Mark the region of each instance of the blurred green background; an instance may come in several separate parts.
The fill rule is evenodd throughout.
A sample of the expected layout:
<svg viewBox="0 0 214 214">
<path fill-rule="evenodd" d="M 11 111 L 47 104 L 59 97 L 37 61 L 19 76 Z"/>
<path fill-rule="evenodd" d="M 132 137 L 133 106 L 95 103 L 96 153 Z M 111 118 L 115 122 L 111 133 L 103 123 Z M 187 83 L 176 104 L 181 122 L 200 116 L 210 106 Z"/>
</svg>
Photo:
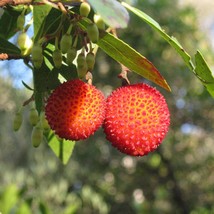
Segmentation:
<svg viewBox="0 0 214 214">
<path fill-rule="evenodd" d="M 28 84 L 32 85 L 29 79 L 31 75 L 21 62 L 10 61 L 6 63 L 0 62 L 0 116 L 1 120 L 0 137 L 0 213 L 5 214 L 12 214 L 16 213 L 25 214 L 53 214 L 57 213 L 68 214 L 104 214 L 108 213 L 113 214 L 166 214 L 176 213 L 207 214 L 214 213 L 214 138 L 213 134 L 214 126 L 214 101 L 196 77 L 187 68 L 172 48 L 156 33 L 138 18 L 131 14 L 129 28 L 118 31 L 119 37 L 145 56 L 156 66 L 171 86 L 172 92 L 167 92 L 157 87 L 165 96 L 171 113 L 171 124 L 169 133 L 158 150 L 144 157 L 131 157 L 120 153 L 107 142 L 101 128 L 94 136 L 82 142 L 77 142 L 72 157 L 65 167 L 55 156 L 45 143 L 36 149 L 32 147 L 30 140 L 32 128 L 28 121 L 29 106 L 24 109 L 24 124 L 19 132 L 15 133 L 11 130 L 14 113 L 26 99 L 30 98 L 30 92 L 22 87 L 17 87 L 17 80 L 28 78 Z M 146 0 L 135 1 L 135 6 L 152 16 L 169 34 L 175 36 L 190 54 L 194 54 L 198 48 L 202 51 L 209 65 L 214 66 L 214 57 L 209 39 L 198 27 L 199 16 L 193 8 L 186 6 L 179 6 L 177 0 L 160 0 L 156 1 Z M 120 65 L 99 50 L 94 73 L 94 84 L 98 87 L 107 95 L 114 89 L 121 85 L 121 80 L 116 77 L 120 72 Z M 130 73 L 129 78 L 132 83 L 143 81 L 153 85 L 134 73 Z"/>
</svg>

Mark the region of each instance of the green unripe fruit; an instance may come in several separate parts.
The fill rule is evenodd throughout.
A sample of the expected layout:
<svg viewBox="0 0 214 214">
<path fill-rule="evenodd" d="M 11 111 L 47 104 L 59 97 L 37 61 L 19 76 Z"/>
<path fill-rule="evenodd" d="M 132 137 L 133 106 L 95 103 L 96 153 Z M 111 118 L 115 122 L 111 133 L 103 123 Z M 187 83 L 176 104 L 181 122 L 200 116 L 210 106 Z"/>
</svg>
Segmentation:
<svg viewBox="0 0 214 214">
<path fill-rule="evenodd" d="M 77 57 L 77 70 L 78 76 L 80 79 L 84 78 L 86 74 L 88 69 L 85 55 L 83 54 L 85 53 L 80 53 Z"/>
<path fill-rule="evenodd" d="M 105 24 L 103 20 L 100 15 L 96 14 L 95 14 L 93 18 L 94 19 L 94 23 L 96 24 L 99 29 L 105 30 Z"/>
<path fill-rule="evenodd" d="M 86 61 L 88 69 L 88 71 L 92 71 L 94 67 L 95 61 L 95 55 L 91 52 L 89 52 L 86 57 Z"/>
<path fill-rule="evenodd" d="M 79 78 L 82 79 L 85 77 L 88 70 L 87 64 L 85 61 L 85 64 L 81 66 L 77 66 L 77 73 Z"/>
<path fill-rule="evenodd" d="M 42 48 L 40 45 L 34 45 L 32 49 L 32 61 L 35 68 L 39 69 L 41 66 L 43 61 L 43 57 Z"/>
<path fill-rule="evenodd" d="M 87 27 L 87 33 L 89 38 L 93 43 L 97 43 L 97 42 L 99 38 L 99 32 L 98 28 L 96 24 L 92 23 L 93 24 L 89 24 Z"/>
<path fill-rule="evenodd" d="M 54 49 L 53 55 L 53 59 L 54 65 L 56 68 L 60 68 L 62 64 L 62 54 L 61 50 L 57 49 L 55 51 Z"/>
<path fill-rule="evenodd" d="M 45 117 L 45 113 L 42 111 L 40 114 L 40 118 L 41 128 L 42 128 L 44 132 L 48 132 L 50 129 L 50 127 L 46 118 Z"/>
<path fill-rule="evenodd" d="M 20 14 L 17 19 L 17 29 L 19 30 L 23 30 L 25 22 L 25 15 L 24 14 Z"/>
<path fill-rule="evenodd" d="M 80 7 L 80 11 L 79 11 L 81 16 L 86 17 L 89 15 L 91 9 L 90 5 L 86 2 L 82 2 L 84 3 L 81 3 Z"/>
<path fill-rule="evenodd" d="M 32 41 L 29 37 L 25 32 L 21 32 L 23 33 L 20 33 L 18 37 L 17 42 L 18 45 L 21 50 L 21 54 L 24 55 L 28 55 L 30 53 L 32 46 L 33 42 Z"/>
<path fill-rule="evenodd" d="M 77 57 L 77 66 L 79 67 L 83 67 L 86 62 L 86 58 L 84 54 L 85 53 L 80 53 Z"/>
<path fill-rule="evenodd" d="M 70 48 L 72 43 L 72 39 L 71 35 L 66 33 L 66 34 L 63 35 L 60 41 L 60 48 L 63 54 L 67 53 L 68 49 Z"/>
<path fill-rule="evenodd" d="M 73 64 L 73 60 L 76 58 L 77 52 L 76 48 L 72 47 L 68 50 L 67 55 L 66 62 L 68 65 L 72 65 Z"/>
<path fill-rule="evenodd" d="M 39 126 L 35 126 L 32 131 L 31 138 L 32 145 L 35 147 L 38 147 L 41 143 L 43 139 L 43 132 L 42 128 L 38 125 Z"/>
<path fill-rule="evenodd" d="M 38 123 L 39 119 L 38 111 L 34 108 L 31 108 L 29 114 L 29 121 L 32 126 L 34 126 Z"/>
<path fill-rule="evenodd" d="M 23 119 L 22 113 L 21 112 L 17 112 L 15 115 L 15 117 L 13 123 L 13 129 L 14 131 L 18 131 L 20 129 Z"/>
</svg>

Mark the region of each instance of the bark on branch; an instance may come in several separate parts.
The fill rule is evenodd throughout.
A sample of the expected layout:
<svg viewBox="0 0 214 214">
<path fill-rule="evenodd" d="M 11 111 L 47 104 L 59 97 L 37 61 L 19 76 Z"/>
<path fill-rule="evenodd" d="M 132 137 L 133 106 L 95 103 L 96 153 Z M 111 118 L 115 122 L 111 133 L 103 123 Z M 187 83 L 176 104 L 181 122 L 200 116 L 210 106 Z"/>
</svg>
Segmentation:
<svg viewBox="0 0 214 214">
<path fill-rule="evenodd" d="M 6 60 L 17 59 L 21 59 L 23 58 L 19 56 L 21 55 L 15 55 L 3 53 L 0 53 L 0 61 Z"/>
</svg>

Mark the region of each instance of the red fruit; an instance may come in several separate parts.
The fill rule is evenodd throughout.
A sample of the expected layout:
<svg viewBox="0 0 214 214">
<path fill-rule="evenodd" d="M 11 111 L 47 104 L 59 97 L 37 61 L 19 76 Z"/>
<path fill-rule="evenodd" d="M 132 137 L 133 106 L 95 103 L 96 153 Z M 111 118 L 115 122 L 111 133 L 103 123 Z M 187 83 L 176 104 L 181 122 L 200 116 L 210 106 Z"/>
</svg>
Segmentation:
<svg viewBox="0 0 214 214">
<path fill-rule="evenodd" d="M 93 86 L 83 82 L 83 81 L 77 79 L 68 81 L 62 84 L 53 91 L 48 100 L 46 105 L 45 110 L 46 117 L 50 126 L 60 138 L 71 140 L 79 140 L 88 138 L 91 135 L 102 125 L 104 119 L 105 113 L 105 98 L 101 91 L 100 91 Z"/>
<path fill-rule="evenodd" d="M 119 88 L 112 93 L 107 99 L 106 110 L 106 117 L 103 125 L 107 140 L 111 142 L 113 146 L 120 150 L 120 151 L 129 155 L 138 156 L 142 156 L 147 154 L 157 148 L 164 138 L 168 130 L 170 122 L 170 115 L 167 104 L 163 96 L 154 88 L 145 84 L 141 83 L 140 84 L 130 85 Z"/>
</svg>

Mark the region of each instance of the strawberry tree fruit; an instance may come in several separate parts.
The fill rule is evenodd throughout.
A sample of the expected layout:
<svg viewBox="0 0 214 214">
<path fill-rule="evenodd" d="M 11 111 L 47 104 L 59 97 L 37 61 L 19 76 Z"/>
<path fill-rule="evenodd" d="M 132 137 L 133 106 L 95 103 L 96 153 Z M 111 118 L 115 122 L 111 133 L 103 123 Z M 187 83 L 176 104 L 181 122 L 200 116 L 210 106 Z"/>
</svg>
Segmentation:
<svg viewBox="0 0 214 214">
<path fill-rule="evenodd" d="M 62 64 L 62 54 L 61 50 L 57 49 L 56 48 L 53 52 L 53 59 L 54 65 L 56 68 L 60 68 Z"/>
<path fill-rule="evenodd" d="M 32 144 L 34 147 L 38 147 L 41 143 L 43 139 L 43 130 L 39 124 L 36 126 L 34 126 L 31 134 L 31 140 Z"/>
<path fill-rule="evenodd" d="M 16 112 L 13 123 L 13 129 L 14 131 L 18 131 L 20 128 L 22 124 L 23 119 L 22 112 L 18 111 L 20 112 Z"/>
<path fill-rule="evenodd" d="M 32 126 L 34 126 L 38 123 L 39 119 L 39 115 L 37 110 L 35 108 L 31 108 L 29 114 L 29 121 Z"/>
<path fill-rule="evenodd" d="M 90 52 L 86 55 L 86 64 L 87 62 L 88 71 L 92 71 L 94 68 L 95 61 L 95 57 L 94 53 Z"/>
<path fill-rule="evenodd" d="M 88 25 L 87 28 L 87 34 L 89 38 L 93 43 L 97 43 L 97 42 L 99 38 L 99 31 L 97 25 L 94 23 L 92 23 Z"/>
<path fill-rule="evenodd" d="M 76 57 L 77 53 L 77 52 L 76 48 L 72 47 L 68 49 L 67 54 L 66 63 L 71 66 L 72 64 L 73 66 L 73 62 Z"/>
<path fill-rule="evenodd" d="M 92 135 L 102 124 L 105 116 L 105 104 L 106 106 L 105 98 L 102 92 L 92 85 L 90 85 L 78 79 L 70 80 L 62 84 L 54 90 L 48 99 L 45 109 L 45 114 L 49 124 L 52 130 L 61 138 L 69 140 L 74 140 L 76 141 L 85 139 Z"/>
<path fill-rule="evenodd" d="M 42 66 L 43 60 L 43 51 L 41 46 L 36 44 L 34 44 L 32 48 L 31 55 L 32 53 L 32 60 L 34 67 L 38 69 Z"/>
<path fill-rule="evenodd" d="M 84 3 L 81 3 L 79 11 L 81 16 L 86 17 L 89 15 L 91 9 L 90 5 L 86 2 L 82 2 Z"/>
<path fill-rule="evenodd" d="M 72 39 L 71 35 L 66 33 L 66 34 L 63 35 L 60 41 L 60 48 L 63 54 L 67 53 L 67 52 L 71 46 L 72 44 Z"/>
<path fill-rule="evenodd" d="M 21 54 L 25 56 L 25 55 L 29 55 L 31 51 L 33 43 L 29 36 L 28 37 L 27 33 L 23 32 L 19 34 L 17 39 L 17 43 L 21 51 Z"/>
<path fill-rule="evenodd" d="M 113 146 L 123 153 L 134 156 L 143 156 L 156 149 L 162 141 L 168 131 L 170 123 L 170 115 L 167 104 L 163 96 L 159 91 L 152 87 L 146 84 L 141 83 L 139 84 L 130 85 L 121 87 L 114 91 L 112 93 L 107 99 L 106 110 L 106 115 L 105 120 L 103 125 L 107 140 L 111 142 Z"/>
</svg>

